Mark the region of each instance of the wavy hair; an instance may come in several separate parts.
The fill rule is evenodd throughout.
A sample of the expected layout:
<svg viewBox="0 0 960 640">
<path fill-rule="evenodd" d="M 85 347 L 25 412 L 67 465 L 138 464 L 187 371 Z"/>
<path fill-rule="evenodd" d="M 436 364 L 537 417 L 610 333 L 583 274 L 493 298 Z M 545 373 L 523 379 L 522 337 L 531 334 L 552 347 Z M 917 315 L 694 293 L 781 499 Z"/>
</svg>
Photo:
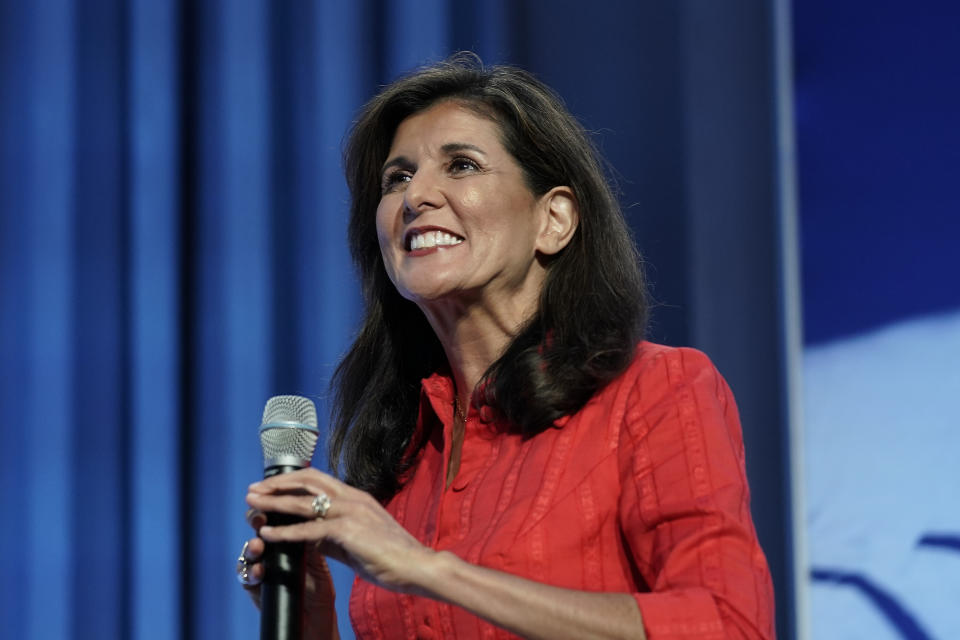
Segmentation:
<svg viewBox="0 0 960 640">
<path fill-rule="evenodd" d="M 362 109 L 347 141 L 344 160 L 346 176 L 352 199 L 348 232 L 349 246 L 361 277 L 366 308 L 361 330 L 333 376 L 332 430 L 329 451 L 330 466 L 350 483 L 384 501 L 394 494 L 420 443 L 411 444 L 420 405 L 420 380 L 448 366 L 442 347 L 419 307 L 400 296 L 387 276 L 378 244 L 375 219 L 380 197 L 380 173 L 398 126 L 406 118 L 441 101 L 455 101 L 496 123 L 505 149 L 517 160 L 529 189 L 538 197 L 556 186 L 569 186 L 577 199 L 580 223 L 568 245 L 549 260 L 538 309 L 483 376 L 484 401 L 523 436 L 532 436 L 552 426 L 557 418 L 577 412 L 597 391 L 626 368 L 643 333 L 647 307 L 641 262 L 617 200 L 607 182 L 597 153 L 586 132 L 551 89 L 524 70 L 507 66 L 484 67 L 474 55 L 462 54 L 414 72 L 388 85 Z"/>
</svg>

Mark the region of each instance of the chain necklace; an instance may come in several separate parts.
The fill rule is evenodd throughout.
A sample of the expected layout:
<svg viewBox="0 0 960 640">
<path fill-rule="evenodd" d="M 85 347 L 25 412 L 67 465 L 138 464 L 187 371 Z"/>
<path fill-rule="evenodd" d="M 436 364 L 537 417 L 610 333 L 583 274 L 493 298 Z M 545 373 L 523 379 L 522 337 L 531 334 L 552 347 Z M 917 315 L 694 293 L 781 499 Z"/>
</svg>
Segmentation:
<svg viewBox="0 0 960 640">
<path fill-rule="evenodd" d="M 459 398 L 455 396 L 454 401 L 454 408 L 456 416 L 459 417 L 463 424 L 465 425 L 467 421 L 466 417 L 460 407 Z"/>
</svg>

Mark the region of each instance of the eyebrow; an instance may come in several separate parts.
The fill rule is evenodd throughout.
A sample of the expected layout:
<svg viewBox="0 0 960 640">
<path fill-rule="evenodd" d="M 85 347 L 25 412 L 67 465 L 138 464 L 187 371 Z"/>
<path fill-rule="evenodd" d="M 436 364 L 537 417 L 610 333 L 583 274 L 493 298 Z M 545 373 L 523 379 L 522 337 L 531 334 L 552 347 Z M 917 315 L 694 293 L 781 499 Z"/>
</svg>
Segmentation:
<svg viewBox="0 0 960 640">
<path fill-rule="evenodd" d="M 475 145 L 468 143 L 452 142 L 443 145 L 441 149 L 445 154 L 449 155 L 456 152 L 466 150 L 471 150 L 486 155 L 483 149 Z"/>
<path fill-rule="evenodd" d="M 473 144 L 460 142 L 450 142 L 441 146 L 441 151 L 446 155 L 451 155 L 460 151 L 469 150 L 485 155 L 487 154 L 483 149 Z M 412 167 L 413 163 L 405 156 L 398 156 L 385 162 L 381 169 L 381 175 L 389 169 L 395 166 Z"/>
<path fill-rule="evenodd" d="M 398 156 L 385 162 L 381 169 L 381 175 L 383 175 L 386 171 L 392 167 L 397 166 L 402 166 L 408 168 L 412 166 L 412 162 L 405 156 Z"/>
</svg>

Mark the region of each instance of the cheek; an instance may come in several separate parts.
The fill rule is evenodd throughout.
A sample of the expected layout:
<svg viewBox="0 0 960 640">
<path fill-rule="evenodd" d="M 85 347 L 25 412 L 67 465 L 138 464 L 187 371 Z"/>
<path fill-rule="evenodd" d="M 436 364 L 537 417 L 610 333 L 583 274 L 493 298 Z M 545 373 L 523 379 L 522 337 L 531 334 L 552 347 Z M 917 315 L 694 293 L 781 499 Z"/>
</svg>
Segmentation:
<svg viewBox="0 0 960 640">
<path fill-rule="evenodd" d="M 392 241 L 393 236 L 389 222 L 389 218 L 383 210 L 383 206 L 377 209 L 376 220 L 376 226 L 377 238 L 383 264 L 388 276 L 391 281 L 395 283 L 395 267 L 396 257 L 394 254 L 394 244 Z"/>
<path fill-rule="evenodd" d="M 461 194 L 460 202 L 462 207 L 468 210 L 476 210 L 481 208 L 485 200 L 490 198 L 485 198 L 484 194 L 478 189 L 469 189 Z"/>
<path fill-rule="evenodd" d="M 389 240 L 392 234 L 389 218 L 385 207 L 381 203 L 376 212 L 376 230 L 379 244 L 382 252 L 389 244 Z"/>
</svg>

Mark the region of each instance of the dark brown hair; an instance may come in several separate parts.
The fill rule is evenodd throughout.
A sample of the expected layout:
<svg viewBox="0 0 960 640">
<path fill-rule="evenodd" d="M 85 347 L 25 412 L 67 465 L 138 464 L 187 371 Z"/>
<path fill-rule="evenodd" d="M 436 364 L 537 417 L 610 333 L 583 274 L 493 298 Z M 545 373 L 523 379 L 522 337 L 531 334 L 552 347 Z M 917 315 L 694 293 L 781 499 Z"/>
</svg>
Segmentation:
<svg viewBox="0 0 960 640">
<path fill-rule="evenodd" d="M 570 186 L 579 204 L 579 226 L 568 245 L 550 260 L 538 310 L 484 375 L 486 402 L 497 409 L 508 423 L 528 437 L 549 428 L 555 419 L 578 411 L 588 399 L 628 365 L 643 331 L 646 311 L 645 287 L 639 258 L 617 201 L 606 180 L 596 150 L 583 129 L 552 90 L 523 69 L 505 66 L 483 67 L 475 56 L 463 54 L 419 70 L 388 85 L 364 107 L 350 134 L 345 153 L 345 171 L 352 198 L 348 241 L 362 280 L 366 311 L 361 330 L 334 374 L 333 428 L 329 452 L 331 469 L 343 469 L 346 481 L 386 501 L 397 489 L 398 479 L 410 461 L 404 456 L 413 434 L 420 402 L 420 380 L 447 366 L 443 349 L 418 306 L 400 296 L 387 277 L 377 239 L 375 214 L 380 198 L 380 173 L 398 126 L 406 118 L 443 100 L 454 100 L 497 123 L 505 148 L 517 161 L 532 192 L 538 197 L 556 186 Z"/>
</svg>

